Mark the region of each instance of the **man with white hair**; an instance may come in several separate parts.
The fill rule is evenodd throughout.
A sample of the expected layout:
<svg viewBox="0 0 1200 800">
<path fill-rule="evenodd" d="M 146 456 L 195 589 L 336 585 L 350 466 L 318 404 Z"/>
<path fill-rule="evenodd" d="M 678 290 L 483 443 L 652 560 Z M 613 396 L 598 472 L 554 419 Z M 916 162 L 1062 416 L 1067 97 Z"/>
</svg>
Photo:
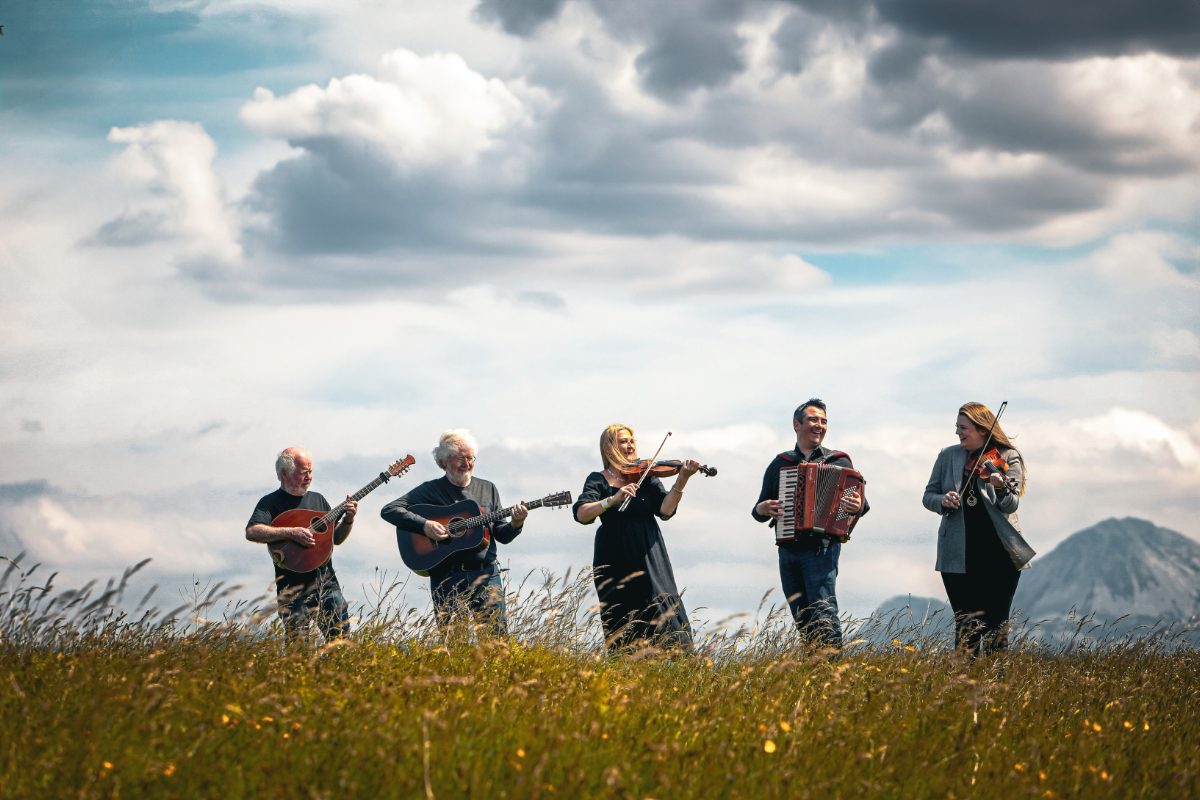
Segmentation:
<svg viewBox="0 0 1200 800">
<path fill-rule="evenodd" d="M 443 522 L 417 515 L 408 509 L 417 506 L 447 507 L 465 500 L 474 501 L 484 515 L 503 509 L 498 491 L 492 482 L 474 476 L 478 448 L 476 440 L 467 429 L 454 429 L 443 432 L 433 453 L 437 465 L 445 471 L 443 476 L 419 485 L 381 510 L 381 518 L 396 526 L 398 538 L 410 534 L 422 534 L 437 543 L 451 537 Z M 463 604 L 487 622 L 495 634 L 504 635 L 506 630 L 504 590 L 497 562 L 497 543 L 510 544 L 522 530 L 528 511 L 522 502 L 513 507 L 511 520 L 494 525 L 486 548 L 455 552 L 429 571 L 434 609 L 441 624 L 447 624 L 456 605 Z"/>
<path fill-rule="evenodd" d="M 308 491 L 313 479 L 312 458 L 308 451 L 300 447 L 289 447 L 281 452 L 276 458 L 276 471 L 281 487 L 259 500 L 246 527 L 246 540 L 266 544 L 291 541 L 302 547 L 312 547 L 315 543 L 313 532 L 307 527 L 275 527 L 271 524 L 283 513 L 296 508 L 327 513 L 332 507 L 320 493 Z M 293 638 L 308 622 L 310 615 L 316 616 L 319 629 L 328 641 L 348 633 L 350 628 L 347 606 L 330 558 L 321 567 L 302 573 L 292 572 L 275 563 L 279 613 L 289 639 Z M 357 510 L 357 502 L 347 497 L 343 515 L 334 529 L 333 544 L 341 544 L 349 536 Z"/>
</svg>

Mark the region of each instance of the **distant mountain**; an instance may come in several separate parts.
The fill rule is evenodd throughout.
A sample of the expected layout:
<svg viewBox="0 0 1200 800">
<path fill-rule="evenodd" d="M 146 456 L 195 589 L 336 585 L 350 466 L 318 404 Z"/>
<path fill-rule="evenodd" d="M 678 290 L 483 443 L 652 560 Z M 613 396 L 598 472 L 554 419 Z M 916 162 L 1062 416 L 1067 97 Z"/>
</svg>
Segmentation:
<svg viewBox="0 0 1200 800">
<path fill-rule="evenodd" d="M 1031 568 L 1022 575 L 1014 601 L 1014 610 L 1034 624 L 1042 622 L 1047 633 L 1062 633 L 1077 627 L 1071 618 L 1092 615 L 1097 622 L 1104 622 L 1126 631 L 1159 623 L 1183 623 L 1200 620 L 1200 545 L 1184 535 L 1138 518 L 1108 519 L 1068 537 L 1045 556 L 1035 559 Z"/>
<path fill-rule="evenodd" d="M 859 626 L 853 630 L 848 638 L 863 638 L 876 645 L 891 646 L 897 640 L 906 645 L 920 643 L 949 645 L 952 639 L 953 617 L 950 606 L 944 600 L 908 595 L 897 595 L 886 600 L 865 620 L 858 621 Z"/>
<path fill-rule="evenodd" d="M 1181 640 L 1200 647 L 1200 544 L 1179 533 L 1137 518 L 1112 518 L 1072 534 L 1044 556 L 1037 557 L 1030 568 L 1022 573 L 1013 606 L 1017 620 L 1027 620 L 1013 629 L 1016 636 L 1029 635 L 1045 642 L 1073 637 L 1117 639 L 1168 626 L 1191 629 L 1181 636 Z M 887 647 L 897 638 L 905 644 L 951 642 L 952 616 L 949 606 L 939 599 L 901 595 L 887 599 L 853 632 L 856 636 Z"/>
</svg>

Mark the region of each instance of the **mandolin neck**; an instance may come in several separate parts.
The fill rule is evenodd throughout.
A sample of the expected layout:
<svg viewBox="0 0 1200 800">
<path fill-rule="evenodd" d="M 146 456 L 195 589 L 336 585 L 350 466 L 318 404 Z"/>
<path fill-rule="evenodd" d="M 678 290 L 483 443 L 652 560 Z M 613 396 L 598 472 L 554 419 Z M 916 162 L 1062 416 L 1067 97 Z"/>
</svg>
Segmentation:
<svg viewBox="0 0 1200 800">
<path fill-rule="evenodd" d="M 312 527 L 321 530 L 318 526 L 331 524 L 344 513 L 347 503 L 351 501 L 357 502 L 384 483 L 388 481 L 390 477 L 386 472 L 381 472 L 376 478 L 358 491 L 340 503 L 314 522 Z"/>
</svg>

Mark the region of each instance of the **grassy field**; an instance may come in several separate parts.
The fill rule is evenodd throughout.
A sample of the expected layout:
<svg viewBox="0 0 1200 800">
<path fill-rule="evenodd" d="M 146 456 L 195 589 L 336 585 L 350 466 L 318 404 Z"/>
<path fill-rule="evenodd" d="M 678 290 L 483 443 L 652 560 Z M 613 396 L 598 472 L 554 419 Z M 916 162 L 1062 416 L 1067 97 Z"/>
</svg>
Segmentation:
<svg viewBox="0 0 1200 800">
<path fill-rule="evenodd" d="M 223 609 L 220 622 L 205 621 L 222 602 L 219 586 L 185 609 L 131 613 L 114 610 L 119 590 L 56 593 L 12 568 L 0 589 L 0 738 L 0 795 L 7 797 L 748 797 L 1197 797 L 1200 790 L 1200 657 L 1157 638 L 1049 650 L 1027 643 L 1003 658 L 972 663 L 901 636 L 882 648 L 853 644 L 839 655 L 805 649 L 778 613 L 759 629 L 723 629 L 707 636 L 694 656 L 643 652 L 616 659 L 603 655 L 585 605 L 592 600 L 586 580 L 548 584 L 524 594 L 511 610 L 512 638 L 494 641 L 463 627 L 446 637 L 417 612 L 366 611 L 349 640 L 332 646 L 284 645 L 265 620 L 244 608 Z"/>
</svg>

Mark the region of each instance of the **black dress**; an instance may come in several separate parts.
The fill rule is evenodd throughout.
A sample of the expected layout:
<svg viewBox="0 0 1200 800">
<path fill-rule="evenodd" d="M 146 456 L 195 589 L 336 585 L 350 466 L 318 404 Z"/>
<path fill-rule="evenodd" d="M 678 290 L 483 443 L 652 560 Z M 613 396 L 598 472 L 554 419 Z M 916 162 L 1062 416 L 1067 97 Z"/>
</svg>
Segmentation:
<svg viewBox="0 0 1200 800">
<path fill-rule="evenodd" d="M 600 524 L 595 537 L 593 563 L 595 584 L 601 605 L 600 614 L 605 636 L 610 648 L 619 648 L 643 639 L 659 644 L 692 647 L 692 638 L 688 618 L 677 588 L 671 565 L 656 517 L 668 519 L 660 510 L 667 493 L 659 479 L 651 477 L 642 484 L 636 497 L 622 513 L 617 502 L 599 517 Z M 618 493 L 600 472 L 592 472 L 572 509 L 576 519 L 579 505 L 603 500 Z"/>
</svg>

